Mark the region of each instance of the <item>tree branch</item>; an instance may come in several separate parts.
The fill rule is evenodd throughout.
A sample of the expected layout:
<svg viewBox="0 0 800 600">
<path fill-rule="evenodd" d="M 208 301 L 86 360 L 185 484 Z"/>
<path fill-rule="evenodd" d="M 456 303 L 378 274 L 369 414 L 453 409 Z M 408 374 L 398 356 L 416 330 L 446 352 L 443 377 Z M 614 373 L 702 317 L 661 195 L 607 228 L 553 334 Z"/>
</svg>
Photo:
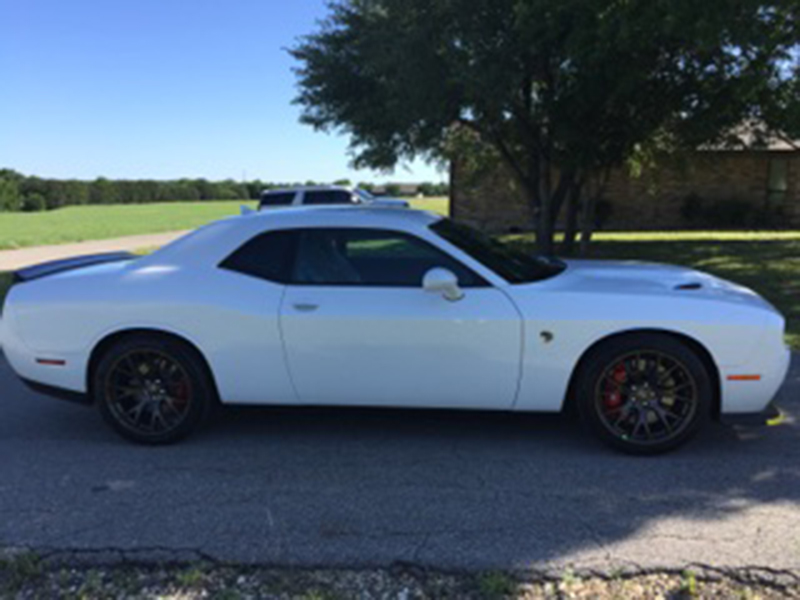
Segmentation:
<svg viewBox="0 0 800 600">
<path fill-rule="evenodd" d="M 536 189 L 536 180 L 535 169 L 531 174 L 527 173 L 499 133 L 484 128 L 474 121 L 464 118 L 458 118 L 457 123 L 472 131 L 485 140 L 489 141 L 498 151 L 504 161 L 513 172 L 516 177 L 528 196 L 532 199 L 538 202 L 538 192 Z"/>
</svg>

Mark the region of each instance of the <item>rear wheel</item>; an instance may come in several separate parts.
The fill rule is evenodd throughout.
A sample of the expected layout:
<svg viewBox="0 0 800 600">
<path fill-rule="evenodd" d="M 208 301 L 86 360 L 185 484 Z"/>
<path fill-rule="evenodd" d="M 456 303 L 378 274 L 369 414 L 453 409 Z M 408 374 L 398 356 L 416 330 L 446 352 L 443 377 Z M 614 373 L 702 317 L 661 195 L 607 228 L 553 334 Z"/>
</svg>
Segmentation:
<svg viewBox="0 0 800 600">
<path fill-rule="evenodd" d="M 710 414 L 713 390 L 709 374 L 703 362 L 692 349 L 680 341 L 667 335 L 651 334 L 636 334 L 611 340 L 594 351 L 583 364 L 577 380 L 577 408 L 582 420 L 595 435 L 614 448 L 633 454 L 657 454 L 677 448 L 691 438 Z"/>
<path fill-rule="evenodd" d="M 192 348 L 178 341 L 153 335 L 139 335 L 125 338 L 111 347 L 100 360 L 94 373 L 93 384 L 94 397 L 104 419 L 121 435 L 127 439 L 143 444 L 165 444 L 175 442 L 189 435 L 206 417 L 212 404 L 213 388 L 203 363 Z"/>
</svg>

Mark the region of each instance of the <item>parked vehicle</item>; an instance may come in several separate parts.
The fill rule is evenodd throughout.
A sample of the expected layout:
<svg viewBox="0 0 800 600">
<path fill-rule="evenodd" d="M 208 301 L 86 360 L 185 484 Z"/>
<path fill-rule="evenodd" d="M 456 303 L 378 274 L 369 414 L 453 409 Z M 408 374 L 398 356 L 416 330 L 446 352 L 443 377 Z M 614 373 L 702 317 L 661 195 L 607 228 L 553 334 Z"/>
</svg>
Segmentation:
<svg viewBox="0 0 800 600">
<path fill-rule="evenodd" d="M 302 187 L 274 190 L 266 190 L 261 194 L 259 209 L 291 206 L 314 205 L 345 205 L 354 204 L 372 206 L 395 207 L 409 207 L 409 203 L 405 200 L 393 198 L 375 196 L 364 190 L 357 188 L 350 188 L 339 186 L 308 186 Z"/>
<path fill-rule="evenodd" d="M 554 412 L 572 408 L 601 440 L 625 452 L 653 454 L 683 445 L 708 419 L 761 424 L 780 415 L 771 403 L 787 373 L 790 355 L 783 338 L 785 319 L 755 292 L 700 272 L 673 266 L 628 262 L 561 261 L 523 255 L 455 222 L 427 212 L 342 206 L 282 209 L 230 218 L 208 225 L 148 256 L 104 255 L 42 265 L 17 272 L 0 321 L 0 339 L 13 370 L 34 389 L 97 405 L 114 430 L 132 441 L 155 444 L 173 442 L 195 430 L 215 404 L 340 405 Z"/>
</svg>

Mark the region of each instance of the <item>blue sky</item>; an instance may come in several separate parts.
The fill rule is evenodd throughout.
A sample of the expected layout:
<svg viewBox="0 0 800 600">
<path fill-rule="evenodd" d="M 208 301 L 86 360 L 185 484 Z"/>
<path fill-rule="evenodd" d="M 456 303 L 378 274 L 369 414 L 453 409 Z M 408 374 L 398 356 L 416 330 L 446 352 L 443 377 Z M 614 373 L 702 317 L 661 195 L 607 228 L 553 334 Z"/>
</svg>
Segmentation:
<svg viewBox="0 0 800 600">
<path fill-rule="evenodd" d="M 371 181 L 443 180 L 445 176 L 434 167 L 419 163 L 390 175 L 350 169 L 346 138 L 318 133 L 298 122 L 299 108 L 290 104 L 295 94 L 294 63 L 284 50 L 300 35 L 310 32 L 325 13 L 324 0 L 0 0 L 0 166 L 42 176 L 90 179 L 99 176 L 114 178 L 172 178 L 180 176 L 284 181 L 307 180 L 330 181 L 342 177 Z"/>
</svg>

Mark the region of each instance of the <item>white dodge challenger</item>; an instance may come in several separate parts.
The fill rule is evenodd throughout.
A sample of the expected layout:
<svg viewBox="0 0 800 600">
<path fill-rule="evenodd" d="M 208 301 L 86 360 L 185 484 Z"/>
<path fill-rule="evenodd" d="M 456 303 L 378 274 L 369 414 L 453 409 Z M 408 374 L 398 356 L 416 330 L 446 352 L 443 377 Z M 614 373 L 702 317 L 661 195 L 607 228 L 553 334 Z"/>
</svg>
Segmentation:
<svg viewBox="0 0 800 600">
<path fill-rule="evenodd" d="M 0 318 L 0 341 L 11 367 L 29 386 L 49 394 L 95 404 L 113 429 L 132 441 L 156 444 L 176 441 L 196 429 L 216 404 L 326 405 L 554 412 L 573 409 L 597 437 L 625 452 L 652 454 L 678 447 L 710 419 L 751 424 L 768 422 L 779 414 L 772 402 L 787 373 L 791 354 L 783 341 L 785 320 L 768 302 L 746 288 L 686 268 L 633 262 L 561 261 L 531 257 L 511 250 L 462 225 L 430 213 L 393 208 L 311 207 L 281 209 L 229 218 L 206 226 L 148 256 L 98 255 L 39 265 L 18 272 Z"/>
</svg>

